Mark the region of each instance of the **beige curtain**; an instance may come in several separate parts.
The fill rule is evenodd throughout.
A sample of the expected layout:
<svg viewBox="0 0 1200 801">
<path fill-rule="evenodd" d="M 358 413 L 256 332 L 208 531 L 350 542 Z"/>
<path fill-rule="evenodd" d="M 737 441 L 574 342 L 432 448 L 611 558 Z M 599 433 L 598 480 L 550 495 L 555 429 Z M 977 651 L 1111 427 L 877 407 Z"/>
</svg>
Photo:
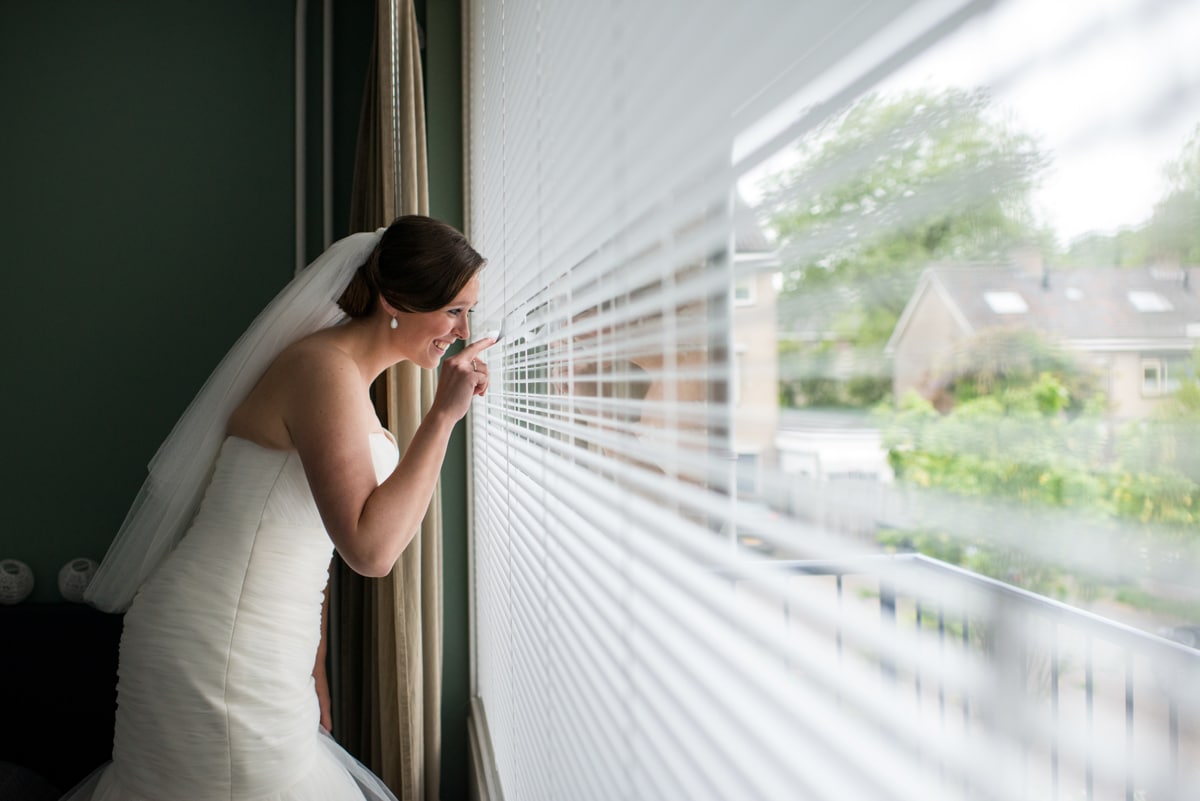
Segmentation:
<svg viewBox="0 0 1200 801">
<path fill-rule="evenodd" d="M 386 579 L 365 580 L 338 563 L 332 593 L 331 646 L 334 735 L 382 778 L 403 801 L 436 801 L 439 794 L 442 613 L 441 487 L 435 493 L 419 533 Z M 351 230 L 368 230 L 384 226 L 400 214 L 428 213 L 426 144 L 419 34 L 412 0 L 378 0 L 374 41 L 359 131 L 350 224 Z M 404 448 L 411 438 L 435 396 L 435 373 L 405 363 L 389 370 L 374 387 L 376 405 L 382 418 Z"/>
</svg>

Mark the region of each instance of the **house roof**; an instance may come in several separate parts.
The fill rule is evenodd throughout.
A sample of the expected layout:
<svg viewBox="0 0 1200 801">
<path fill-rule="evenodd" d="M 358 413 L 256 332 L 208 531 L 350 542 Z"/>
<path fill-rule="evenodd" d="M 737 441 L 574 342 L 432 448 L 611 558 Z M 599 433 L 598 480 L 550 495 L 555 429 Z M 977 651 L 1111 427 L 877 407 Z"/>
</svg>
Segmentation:
<svg viewBox="0 0 1200 801">
<path fill-rule="evenodd" d="M 763 229 L 753 209 L 740 196 L 735 200 L 733 215 L 736 253 L 743 254 L 749 253 L 758 254 L 775 254 L 775 246 L 769 239 Z"/>
<path fill-rule="evenodd" d="M 1008 264 L 996 265 L 937 264 L 927 268 L 889 340 L 888 351 L 894 348 L 904 333 L 921 297 L 930 291 L 938 293 L 967 334 L 989 328 L 1016 327 L 1035 329 L 1059 340 L 1116 344 L 1126 340 L 1147 344 L 1181 343 L 1200 337 L 1200 267 L 1160 269 L 1102 267 L 1054 270 L 1038 275 Z"/>
</svg>

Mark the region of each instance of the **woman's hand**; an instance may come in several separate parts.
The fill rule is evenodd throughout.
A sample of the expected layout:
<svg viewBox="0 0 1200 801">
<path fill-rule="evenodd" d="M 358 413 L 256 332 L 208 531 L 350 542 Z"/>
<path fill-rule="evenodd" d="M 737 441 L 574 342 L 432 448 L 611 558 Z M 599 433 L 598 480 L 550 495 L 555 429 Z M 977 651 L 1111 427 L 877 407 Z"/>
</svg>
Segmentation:
<svg viewBox="0 0 1200 801">
<path fill-rule="evenodd" d="M 323 669 L 319 675 L 314 675 L 320 715 L 319 716 L 319 726 L 328 733 L 332 734 L 332 727 L 331 700 L 327 677 Z"/>
<path fill-rule="evenodd" d="M 319 642 L 313 674 L 315 687 L 319 708 L 319 725 L 327 733 L 332 733 L 331 697 L 326 668 L 326 660 L 328 636 L 328 615 L 330 588 L 327 582 L 324 592 L 321 613 L 321 637 Z"/>
<path fill-rule="evenodd" d="M 495 338 L 483 338 L 467 346 L 459 353 L 443 360 L 440 371 L 438 387 L 433 406 L 455 420 L 461 419 L 465 414 L 473 397 L 485 395 L 490 379 L 488 364 L 480 358 L 483 352 L 497 342 Z"/>
</svg>

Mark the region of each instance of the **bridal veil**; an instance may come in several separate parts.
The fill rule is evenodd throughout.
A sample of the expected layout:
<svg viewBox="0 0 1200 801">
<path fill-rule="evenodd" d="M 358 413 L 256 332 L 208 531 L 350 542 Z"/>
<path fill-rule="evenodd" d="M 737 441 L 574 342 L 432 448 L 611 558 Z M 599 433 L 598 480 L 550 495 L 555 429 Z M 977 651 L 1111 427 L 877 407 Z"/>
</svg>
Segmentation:
<svg viewBox="0 0 1200 801">
<path fill-rule="evenodd" d="M 354 234 L 337 242 L 298 274 L 259 314 L 217 366 L 148 465 L 148 475 L 113 542 L 85 593 L 85 599 L 97 608 L 111 612 L 125 611 L 141 586 L 184 535 L 204 493 L 232 411 L 249 392 L 273 360 L 286 346 L 311 333 L 342 321 L 344 314 L 335 302 L 380 241 L 384 228 L 375 232 Z"/>
</svg>

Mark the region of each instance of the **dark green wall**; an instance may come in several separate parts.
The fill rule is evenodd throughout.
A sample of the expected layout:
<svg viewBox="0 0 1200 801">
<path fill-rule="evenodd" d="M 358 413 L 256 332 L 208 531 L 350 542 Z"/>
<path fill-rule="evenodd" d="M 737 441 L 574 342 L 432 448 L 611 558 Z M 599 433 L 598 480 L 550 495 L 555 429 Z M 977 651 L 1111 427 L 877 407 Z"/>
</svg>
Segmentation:
<svg viewBox="0 0 1200 801">
<path fill-rule="evenodd" d="M 226 2 L 51 0 L 0 5 L 0 167 L 5 352 L 3 521 L 0 525 L 0 556 L 26 560 L 37 574 L 36 601 L 57 601 L 57 568 L 74 556 L 102 557 L 143 477 L 148 459 L 216 361 L 293 269 L 293 4 L 288 0 Z"/>
<path fill-rule="evenodd" d="M 6 475 L 0 493 L 7 513 L 0 527 L 0 555 L 28 562 L 38 579 L 33 601 L 57 602 L 56 570 L 77 555 L 101 559 L 144 475 L 147 461 L 216 362 L 250 320 L 290 277 L 295 266 L 294 85 L 294 1 L 208 2 L 56 0 L 36 3 L 0 2 L 0 222 L 3 239 L 0 274 L 9 312 L 0 317 L 8 364 L 2 387 Z M 373 22 L 372 0 L 339 1 L 334 13 L 334 237 L 345 235 L 354 149 Z M 320 3 L 310 3 L 308 156 L 308 260 L 321 250 Z"/>
</svg>

